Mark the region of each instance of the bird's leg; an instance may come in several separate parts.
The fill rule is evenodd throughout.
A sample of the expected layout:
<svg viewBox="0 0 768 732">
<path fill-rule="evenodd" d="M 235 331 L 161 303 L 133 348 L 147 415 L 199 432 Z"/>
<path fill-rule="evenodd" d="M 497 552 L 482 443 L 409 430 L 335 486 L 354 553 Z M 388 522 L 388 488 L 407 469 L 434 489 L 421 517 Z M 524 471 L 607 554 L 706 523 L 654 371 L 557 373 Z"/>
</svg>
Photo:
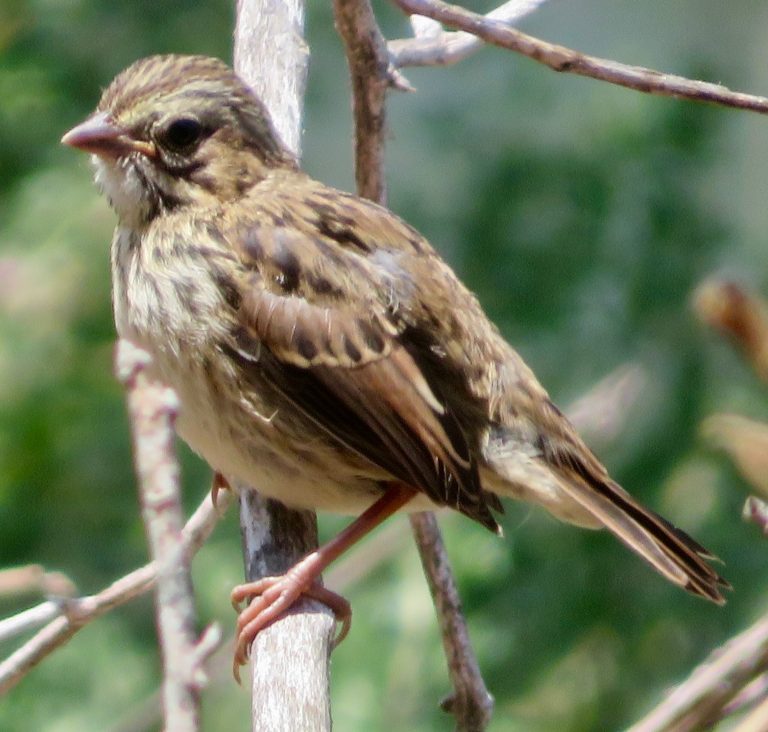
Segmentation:
<svg viewBox="0 0 768 732">
<path fill-rule="evenodd" d="M 334 642 L 335 647 L 346 635 L 351 621 L 351 610 L 349 604 L 344 598 L 319 584 L 319 577 L 326 567 L 365 535 L 406 504 L 417 493 L 415 489 L 400 483 L 391 483 L 385 494 L 335 537 L 300 561 L 283 575 L 264 578 L 235 587 L 232 593 L 232 604 L 240 613 L 237 623 L 237 639 L 233 669 L 235 677 L 239 682 L 239 667 L 247 662 L 251 644 L 259 632 L 276 620 L 303 595 L 323 602 L 333 611 L 342 628 Z M 247 600 L 249 604 L 240 612 L 240 604 Z"/>
<path fill-rule="evenodd" d="M 232 489 L 229 483 L 222 473 L 214 472 L 211 489 L 211 499 L 214 509 L 219 513 L 217 502 L 218 496 L 221 490 L 226 490 L 231 491 Z"/>
</svg>

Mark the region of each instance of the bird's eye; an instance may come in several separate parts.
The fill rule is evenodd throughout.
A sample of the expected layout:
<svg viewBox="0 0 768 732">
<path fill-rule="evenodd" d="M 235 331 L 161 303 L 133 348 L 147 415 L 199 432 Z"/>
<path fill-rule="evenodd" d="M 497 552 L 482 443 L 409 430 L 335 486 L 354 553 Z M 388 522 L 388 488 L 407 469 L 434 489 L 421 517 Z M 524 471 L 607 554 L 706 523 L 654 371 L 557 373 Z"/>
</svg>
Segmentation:
<svg viewBox="0 0 768 732">
<path fill-rule="evenodd" d="M 198 120 L 191 118 L 179 118 L 170 123 L 165 130 L 163 134 L 163 139 L 167 146 L 178 152 L 187 152 L 199 142 L 203 134 L 203 126 Z"/>
</svg>

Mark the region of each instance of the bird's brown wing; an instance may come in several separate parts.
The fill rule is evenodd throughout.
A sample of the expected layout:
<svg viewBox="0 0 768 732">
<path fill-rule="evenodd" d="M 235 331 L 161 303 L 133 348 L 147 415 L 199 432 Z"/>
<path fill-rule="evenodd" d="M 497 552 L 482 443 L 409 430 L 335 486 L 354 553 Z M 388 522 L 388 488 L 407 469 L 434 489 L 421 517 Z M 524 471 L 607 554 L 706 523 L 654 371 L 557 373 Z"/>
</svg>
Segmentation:
<svg viewBox="0 0 768 732">
<path fill-rule="evenodd" d="M 449 505 L 495 531 L 499 529 L 489 507 L 500 508 L 498 500 L 482 491 L 472 444 L 459 418 L 435 389 L 430 376 L 419 365 L 419 345 L 410 342 L 393 306 L 395 288 L 391 269 L 372 260 L 359 244 L 306 224 L 306 217 L 293 220 L 284 210 L 265 225 L 263 213 L 231 235 L 245 269 L 239 313 L 241 324 L 255 345 L 243 368 L 258 368 L 274 388 L 335 439 L 398 479 L 425 492 L 436 504 Z"/>
</svg>

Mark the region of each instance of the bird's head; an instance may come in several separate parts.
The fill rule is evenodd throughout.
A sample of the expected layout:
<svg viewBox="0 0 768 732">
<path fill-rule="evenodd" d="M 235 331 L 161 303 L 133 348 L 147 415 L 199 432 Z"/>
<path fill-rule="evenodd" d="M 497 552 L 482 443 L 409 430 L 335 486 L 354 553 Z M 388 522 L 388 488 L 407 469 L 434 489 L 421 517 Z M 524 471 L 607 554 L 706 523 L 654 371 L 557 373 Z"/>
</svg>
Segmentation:
<svg viewBox="0 0 768 732">
<path fill-rule="evenodd" d="M 185 206 L 232 200 L 241 195 L 276 167 L 296 165 L 275 131 L 265 107 L 245 83 L 222 61 L 204 56 L 162 55 L 139 60 L 118 75 L 104 92 L 94 114 L 64 135 L 61 142 L 92 154 L 96 170 L 96 179 L 123 223 L 134 225 L 145 224 L 159 214 Z"/>
</svg>

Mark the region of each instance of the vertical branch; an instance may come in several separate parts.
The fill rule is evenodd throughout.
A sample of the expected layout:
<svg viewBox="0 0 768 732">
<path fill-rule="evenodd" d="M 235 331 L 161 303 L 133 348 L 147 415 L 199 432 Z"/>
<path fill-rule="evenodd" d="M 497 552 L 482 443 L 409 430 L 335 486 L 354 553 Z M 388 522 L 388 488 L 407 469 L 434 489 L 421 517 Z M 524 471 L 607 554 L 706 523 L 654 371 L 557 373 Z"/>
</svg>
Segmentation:
<svg viewBox="0 0 768 732">
<path fill-rule="evenodd" d="M 258 634 L 252 646 L 252 727 L 254 731 L 292 732 L 296 730 L 330 731 L 331 725 L 329 662 L 335 621 L 330 610 L 320 603 L 302 597 L 281 619 Z M 241 520 L 244 548 L 247 558 L 246 575 L 249 580 L 283 573 L 317 546 L 317 530 L 315 514 L 309 511 L 292 511 L 276 501 L 264 499 L 251 489 L 241 493 Z"/>
<path fill-rule="evenodd" d="M 386 43 L 377 26 L 371 5 L 367 0 L 334 0 L 334 11 L 337 28 L 344 41 L 353 90 L 353 111 L 355 126 L 355 175 L 358 194 L 381 204 L 386 204 L 386 184 L 384 172 L 384 155 L 386 126 L 385 105 L 387 88 L 390 84 L 389 59 Z"/>
<path fill-rule="evenodd" d="M 284 618 L 259 633 L 252 647 L 252 729 L 290 732 L 297 729 L 330 730 L 329 661 L 334 618 L 324 605 L 302 598 Z M 269 110 L 277 130 L 286 144 L 298 157 L 300 153 L 301 122 L 308 53 L 303 37 L 304 7 L 303 0 L 238 0 L 234 55 L 236 72 L 247 82 L 252 85 Z M 289 510 L 276 501 L 263 499 L 253 489 L 259 486 L 239 486 L 244 559 L 248 581 L 283 573 L 317 547 L 317 525 L 314 512 Z"/>
<path fill-rule="evenodd" d="M 305 9 L 303 0 L 238 0 L 234 45 L 234 66 L 238 74 L 251 85 L 270 112 L 272 120 L 284 143 L 299 158 L 301 153 L 301 123 L 309 54 L 303 35 Z"/>
<path fill-rule="evenodd" d="M 385 41 L 379 29 L 369 0 L 333 0 L 337 28 L 344 41 L 352 82 L 354 99 L 353 106 L 355 129 L 355 164 L 358 193 L 381 204 L 386 205 L 386 190 L 384 170 L 384 153 L 386 126 L 385 103 L 388 87 L 410 91 L 409 83 L 393 69 Z M 457 728 L 462 732 L 482 732 L 490 721 L 493 709 L 493 700 L 484 683 L 471 643 L 447 552 L 434 513 L 420 513 L 411 515 L 411 526 L 436 609 L 453 692 L 443 703 L 443 708 L 455 716 Z"/>
<path fill-rule="evenodd" d="M 156 609 L 159 640 L 162 648 L 164 669 L 163 698 L 165 729 L 169 732 L 197 732 L 200 723 L 199 690 L 205 680 L 197 658 L 195 632 L 195 614 L 188 560 L 186 556 L 182 534 L 183 520 L 179 483 L 179 468 L 175 458 L 173 425 L 178 407 L 177 397 L 172 390 L 147 375 L 146 370 L 150 363 L 149 355 L 122 339 L 117 348 L 117 373 L 127 390 L 128 408 L 134 439 L 134 453 L 143 516 L 152 555 L 156 563 L 157 573 Z"/>
<path fill-rule="evenodd" d="M 455 580 L 445 546 L 434 513 L 413 513 L 410 518 L 413 532 L 432 597 L 434 602 L 453 691 L 442 703 L 442 708 L 453 714 L 456 720 L 456 728 L 461 732 L 483 732 L 491 721 L 494 705 L 493 697 L 486 688 L 469 636 Z"/>
</svg>

